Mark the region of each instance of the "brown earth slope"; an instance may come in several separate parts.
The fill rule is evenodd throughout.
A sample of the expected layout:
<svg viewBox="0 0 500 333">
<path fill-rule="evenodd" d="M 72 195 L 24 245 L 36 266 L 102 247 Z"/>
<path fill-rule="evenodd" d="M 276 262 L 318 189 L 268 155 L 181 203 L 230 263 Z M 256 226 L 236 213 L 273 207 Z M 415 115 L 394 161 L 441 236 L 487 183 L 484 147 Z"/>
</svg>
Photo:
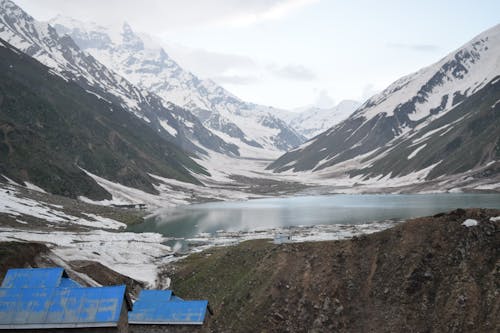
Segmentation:
<svg viewBox="0 0 500 333">
<path fill-rule="evenodd" d="M 267 241 L 249 241 L 233 247 L 218 248 L 194 255 L 165 269 L 165 273 L 173 277 L 173 289 L 183 298 L 208 298 L 214 311 L 209 331 L 218 332 L 498 332 L 500 328 L 500 221 L 491 221 L 491 217 L 500 216 L 500 210 L 457 210 L 450 213 L 412 220 L 385 231 L 344 241 L 275 245 Z M 468 228 L 461 224 L 468 218 L 478 219 L 480 225 Z"/>
</svg>

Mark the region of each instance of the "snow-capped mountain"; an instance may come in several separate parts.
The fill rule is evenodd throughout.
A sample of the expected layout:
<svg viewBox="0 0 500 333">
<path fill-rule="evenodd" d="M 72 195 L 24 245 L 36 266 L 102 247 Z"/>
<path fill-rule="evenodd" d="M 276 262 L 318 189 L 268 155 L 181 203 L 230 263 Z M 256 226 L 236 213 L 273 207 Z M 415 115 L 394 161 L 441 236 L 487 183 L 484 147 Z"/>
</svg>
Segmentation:
<svg viewBox="0 0 500 333">
<path fill-rule="evenodd" d="M 81 50 L 71 37 L 66 35 L 60 36 L 53 27 L 47 23 L 37 21 L 12 2 L 8 0 L 0 0 L 0 37 L 25 53 L 33 57 L 67 80 L 75 82 L 85 89 L 106 101 L 110 104 L 111 111 L 114 104 L 124 108 L 146 122 L 166 139 L 178 145 L 190 153 L 205 154 L 207 149 L 227 154 L 238 155 L 238 150 L 235 145 L 227 143 L 205 128 L 198 119 L 189 112 L 172 104 L 167 104 L 159 97 L 135 85 L 116 72 L 102 64 L 91 55 Z"/>
<path fill-rule="evenodd" d="M 76 84 L 68 81 L 35 59 L 25 54 L 0 38 L 0 129 L 1 145 L 0 183 L 24 184 L 30 188 L 74 198 L 81 196 L 97 200 L 112 199 L 112 191 L 98 183 L 90 174 L 105 178 L 109 181 L 138 189 L 151 194 L 157 194 L 158 179 L 151 175 L 199 184 L 194 174 L 207 174 L 206 170 L 175 145 L 162 138 L 159 133 L 129 111 L 115 104 L 111 113 L 110 104 L 106 101 Z"/>
<path fill-rule="evenodd" d="M 268 167 L 278 172 L 313 170 L 330 177 L 347 173 L 352 177 L 387 179 L 407 176 L 421 172 L 421 179 L 429 179 L 487 168 L 489 173 L 500 173 L 500 147 L 500 24 L 482 33 L 466 44 L 434 64 L 398 80 L 380 93 L 370 98 L 346 120 L 296 149 L 282 156 Z"/>
<path fill-rule="evenodd" d="M 361 104 L 359 102 L 351 100 L 344 100 L 335 106 L 328 109 L 311 106 L 312 107 L 307 107 L 299 113 L 291 117 L 287 114 L 288 120 L 288 124 L 306 138 L 312 138 L 318 135 L 349 117 Z"/>
<path fill-rule="evenodd" d="M 69 35 L 83 49 L 104 64 L 143 89 L 153 92 L 164 99 L 194 112 L 202 122 L 224 138 L 241 147 L 259 148 L 283 151 L 294 147 L 303 142 L 304 138 L 280 119 L 271 114 L 274 109 L 242 101 L 211 80 L 203 80 L 179 66 L 153 38 L 134 32 L 126 22 L 119 30 L 116 30 L 59 16 L 50 21 L 59 33 Z"/>
</svg>

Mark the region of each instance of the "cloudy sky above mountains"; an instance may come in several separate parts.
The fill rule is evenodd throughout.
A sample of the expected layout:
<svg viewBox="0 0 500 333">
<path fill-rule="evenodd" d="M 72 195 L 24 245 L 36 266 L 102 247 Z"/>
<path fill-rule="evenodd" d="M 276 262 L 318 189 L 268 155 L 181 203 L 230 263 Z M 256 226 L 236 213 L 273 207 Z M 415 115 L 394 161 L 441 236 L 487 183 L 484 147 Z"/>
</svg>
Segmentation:
<svg viewBox="0 0 500 333">
<path fill-rule="evenodd" d="M 13 0 L 38 19 L 47 20 L 59 14 L 85 21 L 93 21 L 103 25 L 121 25 L 125 20 L 137 31 L 145 32 L 161 39 L 172 57 L 187 69 L 204 78 L 211 78 L 238 96 L 248 101 L 285 108 L 292 108 L 310 104 L 326 107 L 343 99 L 364 99 L 402 76 L 438 60 L 484 30 L 499 23 L 500 2 L 496 0 L 478 0 L 474 1 L 452 0 L 431 1 L 367 0 L 338 1 L 334 0 L 124 0 Z"/>
</svg>

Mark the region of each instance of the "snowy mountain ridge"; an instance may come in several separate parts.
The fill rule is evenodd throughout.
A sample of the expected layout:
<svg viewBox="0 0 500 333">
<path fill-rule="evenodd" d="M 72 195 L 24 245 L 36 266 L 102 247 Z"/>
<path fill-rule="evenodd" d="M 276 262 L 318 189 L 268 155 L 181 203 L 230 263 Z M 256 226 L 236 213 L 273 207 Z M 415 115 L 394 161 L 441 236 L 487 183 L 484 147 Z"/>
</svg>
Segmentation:
<svg viewBox="0 0 500 333">
<path fill-rule="evenodd" d="M 359 102 L 351 100 L 343 100 L 338 104 L 331 108 L 308 107 L 304 110 L 297 114 L 290 116 L 288 123 L 296 130 L 307 138 L 312 138 L 318 135 L 344 120 L 348 118 L 361 104 Z"/>
<path fill-rule="evenodd" d="M 53 27 L 47 23 L 37 21 L 10 0 L 0 0 L 1 13 L 0 18 L 0 37 L 25 53 L 33 57 L 53 70 L 67 80 L 75 82 L 91 93 L 109 102 L 111 111 L 113 102 L 128 110 L 147 123 L 162 135 L 167 140 L 176 144 L 190 153 L 199 154 L 207 154 L 207 149 L 231 155 L 238 155 L 238 147 L 225 142 L 204 127 L 199 120 L 187 111 L 177 106 L 163 103 L 158 96 L 138 87 L 79 48 L 72 38 L 66 35 L 60 36 Z M 132 39 L 128 45 L 133 46 Z"/>
<path fill-rule="evenodd" d="M 392 179 L 399 179 L 403 182 L 421 181 L 467 173 L 476 176 L 484 173 L 497 174 L 500 157 L 500 135 L 499 127 L 500 97 L 500 24 L 480 34 L 469 42 L 432 65 L 397 80 L 380 93 L 370 98 L 348 118 L 320 135 L 284 155 L 268 167 L 276 172 L 314 172 L 327 178 L 348 177 L 352 183 L 373 180 L 388 182 Z"/>
<path fill-rule="evenodd" d="M 362 117 L 368 120 L 383 113 L 389 117 L 403 110 L 407 103 L 411 103 L 415 108 L 408 113 L 409 122 L 418 122 L 432 115 L 442 116 L 461 99 L 471 95 L 484 86 L 500 73 L 500 62 L 498 58 L 500 51 L 500 24 L 485 31 L 474 38 L 468 43 L 446 56 L 436 63 L 411 74 L 401 78 L 393 83 L 382 92 L 372 97 L 355 113 L 354 118 Z"/>
<path fill-rule="evenodd" d="M 211 80 L 203 80 L 178 65 L 151 37 L 134 32 L 128 24 L 124 23 L 120 30 L 100 26 L 90 23 L 85 23 L 69 18 L 58 16 L 50 21 L 59 33 L 70 35 L 82 49 L 91 54 L 104 64 L 143 89 L 150 91 L 168 101 L 192 111 L 207 127 L 230 136 L 240 146 L 249 148 L 256 147 L 266 150 L 281 151 L 288 150 L 302 143 L 304 138 L 280 119 L 272 114 L 274 109 L 242 101 Z"/>
</svg>

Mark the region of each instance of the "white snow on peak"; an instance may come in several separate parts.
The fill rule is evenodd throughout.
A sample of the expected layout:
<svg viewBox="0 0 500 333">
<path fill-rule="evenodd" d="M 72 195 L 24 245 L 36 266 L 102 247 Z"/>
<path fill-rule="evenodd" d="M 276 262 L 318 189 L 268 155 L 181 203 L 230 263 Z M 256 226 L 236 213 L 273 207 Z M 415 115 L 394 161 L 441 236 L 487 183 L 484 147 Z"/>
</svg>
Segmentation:
<svg viewBox="0 0 500 333">
<path fill-rule="evenodd" d="M 117 97 L 126 108 L 137 115 L 141 113 L 139 104 L 145 101 L 144 94 L 124 78 L 111 71 L 79 48 L 69 39 L 65 36 L 60 36 L 52 26 L 45 22 L 37 21 L 12 2 L 5 0 L 0 3 L 0 38 L 4 39 L 15 47 L 44 64 L 66 79 L 74 81 L 85 82 L 91 87 L 105 91 Z"/>
<path fill-rule="evenodd" d="M 311 138 L 316 136 L 348 118 L 361 104 L 360 102 L 349 100 L 342 100 L 340 103 L 333 107 L 328 109 L 324 109 L 316 107 L 307 107 L 301 112 L 292 116 L 289 122 L 292 127 L 307 138 Z M 285 115 L 286 117 L 290 117 L 289 115 Z"/>
<path fill-rule="evenodd" d="M 284 150 L 300 142 L 300 135 L 296 133 L 284 122 L 279 124 L 273 117 L 273 108 L 248 103 L 241 100 L 211 80 L 207 79 L 202 79 L 178 65 L 165 51 L 162 45 L 152 37 L 142 33 L 137 33 L 126 23 L 119 29 L 98 26 L 66 18 L 56 17 L 50 21 L 60 33 L 68 33 L 82 49 L 89 53 L 101 62 L 144 90 L 151 91 L 167 101 L 192 111 L 203 121 L 207 119 L 207 112 L 216 114 L 227 122 L 237 126 L 244 133 L 246 140 L 258 142 L 265 150 Z M 286 144 L 287 138 L 281 134 L 279 126 L 289 130 L 289 136 L 295 136 L 295 143 Z M 222 130 L 211 126 L 212 122 L 205 122 L 204 125 L 214 130 Z M 243 140 L 238 142 L 238 146 L 243 145 Z M 284 147 L 280 143 L 285 142 Z"/>
<path fill-rule="evenodd" d="M 446 95 L 448 99 L 444 109 L 437 115 L 442 115 L 452 107 L 453 95 L 457 93 L 468 96 L 484 86 L 500 73 L 500 24 L 482 33 L 469 42 L 436 63 L 404 77 L 396 81 L 383 91 L 367 100 L 352 117 L 363 117 L 370 119 L 380 114 L 391 116 L 397 107 L 417 97 L 420 99 L 416 102 L 416 110 L 408 116 L 411 120 L 416 121 L 427 117 L 431 110 L 440 106 Z"/>
</svg>

